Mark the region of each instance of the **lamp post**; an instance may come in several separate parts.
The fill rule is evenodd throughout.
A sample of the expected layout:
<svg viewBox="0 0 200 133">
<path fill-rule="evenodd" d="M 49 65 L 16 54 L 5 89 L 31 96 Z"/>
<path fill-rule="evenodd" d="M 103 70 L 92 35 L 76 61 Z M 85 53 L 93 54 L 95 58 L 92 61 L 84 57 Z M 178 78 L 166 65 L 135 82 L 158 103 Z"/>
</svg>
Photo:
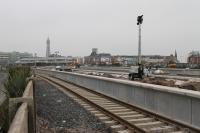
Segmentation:
<svg viewBox="0 0 200 133">
<path fill-rule="evenodd" d="M 139 35 L 138 38 L 139 36 L 138 43 L 138 64 L 141 64 L 141 25 L 143 21 L 143 15 L 139 16 L 137 18 L 137 23 L 139 30 Z"/>
</svg>

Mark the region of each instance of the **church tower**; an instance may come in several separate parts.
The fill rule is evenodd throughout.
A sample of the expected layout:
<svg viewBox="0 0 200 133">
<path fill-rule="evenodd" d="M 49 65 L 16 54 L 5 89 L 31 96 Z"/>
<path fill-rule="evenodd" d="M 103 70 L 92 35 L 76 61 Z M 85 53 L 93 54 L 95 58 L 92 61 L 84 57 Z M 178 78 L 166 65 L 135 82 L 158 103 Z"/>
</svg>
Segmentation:
<svg viewBox="0 0 200 133">
<path fill-rule="evenodd" d="M 46 57 L 49 57 L 50 55 L 50 40 L 48 36 L 46 43 L 47 44 L 46 47 Z"/>
</svg>

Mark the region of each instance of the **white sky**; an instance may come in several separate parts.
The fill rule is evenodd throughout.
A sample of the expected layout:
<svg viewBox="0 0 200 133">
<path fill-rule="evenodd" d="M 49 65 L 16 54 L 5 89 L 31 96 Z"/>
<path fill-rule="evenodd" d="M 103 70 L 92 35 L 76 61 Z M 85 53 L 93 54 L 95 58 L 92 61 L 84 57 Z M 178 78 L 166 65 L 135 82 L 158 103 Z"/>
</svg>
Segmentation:
<svg viewBox="0 0 200 133">
<path fill-rule="evenodd" d="M 40 56 L 45 56 L 46 44 L 46 40 L 49 35 L 51 42 L 51 51 L 60 51 L 61 55 L 83 56 L 91 54 L 91 48 L 98 48 L 100 52 L 107 52 L 113 55 L 118 55 L 122 54 L 127 55 L 137 55 L 138 35 L 136 20 L 138 15 L 144 14 L 144 22 L 142 26 L 142 54 L 155 54 L 168 55 L 177 50 L 179 59 L 184 60 L 189 52 L 193 50 L 200 50 L 200 0 L 0 0 L 0 51 L 15 51 L 35 53 L 35 52 Z"/>
</svg>

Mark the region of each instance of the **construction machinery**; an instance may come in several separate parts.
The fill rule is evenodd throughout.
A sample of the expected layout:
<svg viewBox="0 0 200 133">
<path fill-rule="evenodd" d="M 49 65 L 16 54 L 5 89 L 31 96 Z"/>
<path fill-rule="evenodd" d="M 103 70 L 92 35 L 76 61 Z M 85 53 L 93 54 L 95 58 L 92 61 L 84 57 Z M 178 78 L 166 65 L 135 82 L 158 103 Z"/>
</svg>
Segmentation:
<svg viewBox="0 0 200 133">
<path fill-rule="evenodd" d="M 137 65 L 139 66 L 131 66 L 131 69 L 129 71 L 129 75 L 128 73 L 129 80 L 134 80 L 136 78 L 143 79 L 144 71 L 144 69 L 142 65 Z"/>
</svg>

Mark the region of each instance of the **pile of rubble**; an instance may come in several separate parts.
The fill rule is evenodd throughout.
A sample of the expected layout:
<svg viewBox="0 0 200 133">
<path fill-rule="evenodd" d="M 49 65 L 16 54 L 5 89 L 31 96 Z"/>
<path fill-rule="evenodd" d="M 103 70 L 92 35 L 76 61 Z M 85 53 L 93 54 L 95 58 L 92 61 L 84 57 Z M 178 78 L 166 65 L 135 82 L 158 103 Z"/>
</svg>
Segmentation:
<svg viewBox="0 0 200 133">
<path fill-rule="evenodd" d="M 108 73 L 96 72 L 91 72 L 87 73 L 83 73 L 89 75 L 100 76 L 109 78 L 113 78 L 124 79 L 128 79 L 128 76 L 124 74 L 112 74 Z"/>
<path fill-rule="evenodd" d="M 200 81 L 187 81 L 185 82 L 178 87 L 180 88 L 187 89 L 191 90 L 200 91 Z"/>
<path fill-rule="evenodd" d="M 176 87 L 184 89 L 199 91 L 200 91 L 200 80 L 192 80 L 194 79 L 188 80 L 182 80 L 170 79 L 158 77 L 147 77 L 142 80 L 140 82 L 153 84 L 167 86 L 172 87 Z"/>
</svg>

